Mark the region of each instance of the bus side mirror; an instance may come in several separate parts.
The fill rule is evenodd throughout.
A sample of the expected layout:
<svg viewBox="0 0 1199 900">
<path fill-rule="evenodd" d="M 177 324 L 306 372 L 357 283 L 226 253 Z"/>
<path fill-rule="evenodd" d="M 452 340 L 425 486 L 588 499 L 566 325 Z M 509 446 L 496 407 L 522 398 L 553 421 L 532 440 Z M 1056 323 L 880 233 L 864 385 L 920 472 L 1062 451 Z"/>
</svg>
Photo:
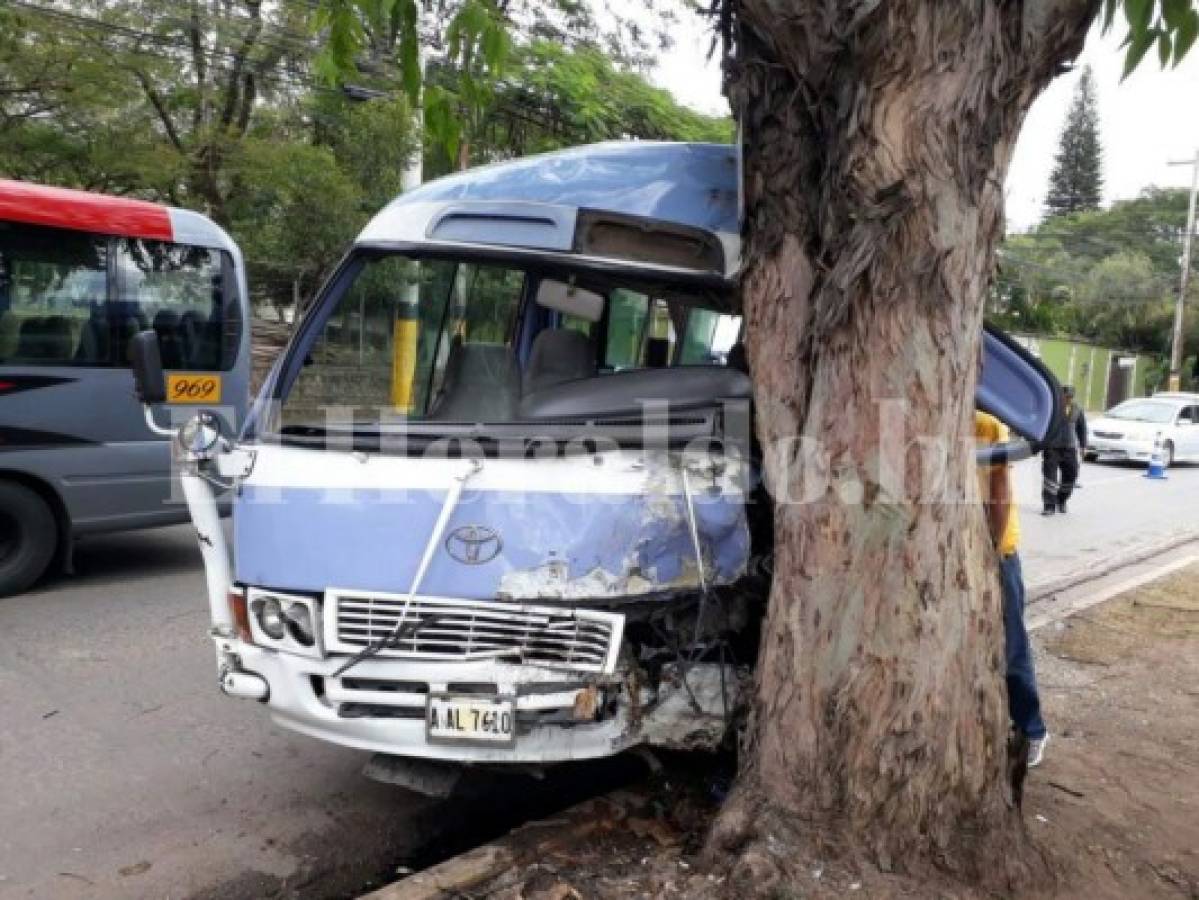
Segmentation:
<svg viewBox="0 0 1199 900">
<path fill-rule="evenodd" d="M 1007 425 L 1012 431 L 1030 441 L 1038 443 L 1045 440 L 1059 413 L 1061 390 L 1056 380 L 1043 363 L 999 329 L 986 324 L 983 339 L 983 363 L 975 394 L 975 408 L 991 414 Z"/>
<path fill-rule="evenodd" d="M 135 335 L 131 340 L 130 355 L 136 395 L 142 404 L 163 403 L 166 399 L 166 387 L 157 333 L 152 330 L 145 330 Z"/>
<path fill-rule="evenodd" d="M 1051 372 L 1027 350 L 997 328 L 986 324 L 983 337 L 983 363 L 975 395 L 975 407 L 1000 419 L 1014 432 L 1012 439 L 1004 443 L 976 448 L 976 461 L 981 467 L 1012 463 L 1027 458 L 1040 450 L 1059 411 L 1061 389 Z"/>
</svg>

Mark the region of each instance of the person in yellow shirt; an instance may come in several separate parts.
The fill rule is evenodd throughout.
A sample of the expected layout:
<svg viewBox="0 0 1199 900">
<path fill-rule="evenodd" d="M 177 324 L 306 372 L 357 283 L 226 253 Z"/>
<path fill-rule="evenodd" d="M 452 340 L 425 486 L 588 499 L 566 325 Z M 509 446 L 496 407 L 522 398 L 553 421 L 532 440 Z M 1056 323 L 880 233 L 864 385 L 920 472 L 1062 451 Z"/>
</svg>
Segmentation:
<svg viewBox="0 0 1199 900">
<path fill-rule="evenodd" d="M 1004 610 L 1006 668 L 1010 718 L 1029 740 L 1029 766 L 1040 765 L 1049 737 L 1041 712 L 1032 653 L 1024 619 L 1025 592 L 1018 550 L 1020 527 L 1016 508 L 1012 500 L 1010 466 L 1005 463 L 980 469 L 980 485 L 990 533 L 999 556 Z M 1009 440 L 1008 428 L 992 415 L 975 411 L 975 438 L 982 445 L 1003 443 Z"/>
</svg>

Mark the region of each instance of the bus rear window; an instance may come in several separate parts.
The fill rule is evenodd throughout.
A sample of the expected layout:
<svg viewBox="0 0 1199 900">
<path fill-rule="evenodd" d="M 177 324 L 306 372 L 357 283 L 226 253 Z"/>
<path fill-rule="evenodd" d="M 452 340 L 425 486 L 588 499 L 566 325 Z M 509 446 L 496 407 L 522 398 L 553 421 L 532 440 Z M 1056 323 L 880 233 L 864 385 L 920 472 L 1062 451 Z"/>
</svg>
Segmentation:
<svg viewBox="0 0 1199 900">
<path fill-rule="evenodd" d="M 128 365 L 128 342 L 137 332 L 152 328 L 158 333 L 164 366 L 169 369 L 217 370 L 230 368 L 236 352 L 241 325 L 236 299 L 226 286 L 224 254 L 218 250 L 157 241 L 118 239 L 66 230 L 12 223 L 0 223 L 0 364 L 29 366 L 122 367 Z"/>
<path fill-rule="evenodd" d="M 123 314 L 136 316 L 143 328 L 150 327 L 157 333 L 164 368 L 171 369 L 219 370 L 225 360 L 231 362 L 237 346 L 236 304 L 226 302 L 221 252 L 213 249 L 150 240 L 122 239 L 116 243 L 117 307 Z"/>
</svg>

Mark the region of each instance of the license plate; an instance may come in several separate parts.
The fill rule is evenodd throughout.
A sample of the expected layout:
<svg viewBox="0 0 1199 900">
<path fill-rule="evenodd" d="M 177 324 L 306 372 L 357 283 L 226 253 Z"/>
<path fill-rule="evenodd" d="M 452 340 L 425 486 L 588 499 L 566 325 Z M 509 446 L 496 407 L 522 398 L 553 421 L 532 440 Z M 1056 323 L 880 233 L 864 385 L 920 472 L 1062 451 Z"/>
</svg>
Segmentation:
<svg viewBox="0 0 1199 900">
<path fill-rule="evenodd" d="M 172 373 L 167 375 L 167 403 L 205 403 L 216 404 L 220 403 L 222 388 L 221 375 L 205 373 Z"/>
<path fill-rule="evenodd" d="M 428 698 L 426 714 L 427 737 L 430 742 L 474 743 L 510 746 L 515 743 L 515 700 L 508 698 L 434 694 Z"/>
</svg>

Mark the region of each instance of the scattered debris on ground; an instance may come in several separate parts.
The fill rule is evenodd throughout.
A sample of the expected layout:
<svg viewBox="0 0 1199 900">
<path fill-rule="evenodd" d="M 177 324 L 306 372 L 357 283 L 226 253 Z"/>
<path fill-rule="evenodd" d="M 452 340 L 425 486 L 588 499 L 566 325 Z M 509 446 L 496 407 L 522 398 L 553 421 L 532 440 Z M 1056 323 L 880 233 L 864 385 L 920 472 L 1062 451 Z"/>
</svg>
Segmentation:
<svg viewBox="0 0 1199 900">
<path fill-rule="evenodd" d="M 1193 567 L 1050 625 L 1034 635 L 1045 712 L 1052 736 L 1044 764 L 1029 775 L 1024 804 L 1026 827 L 1059 876 L 1057 883 L 1026 892 L 1026 897 L 1149 898 L 1199 898 L 1199 567 Z M 624 790 L 587 802 L 556 817 L 520 828 L 506 837 L 380 890 L 372 900 L 432 900 L 453 897 L 499 900 L 580 900 L 641 897 L 736 897 L 747 892 L 704 869 L 698 854 L 728 782 L 721 769 L 670 766 L 638 789 Z M 973 897 L 947 880 L 939 885 L 812 859 L 799 868 L 810 875 L 803 884 L 777 886 L 777 897 Z"/>
</svg>

